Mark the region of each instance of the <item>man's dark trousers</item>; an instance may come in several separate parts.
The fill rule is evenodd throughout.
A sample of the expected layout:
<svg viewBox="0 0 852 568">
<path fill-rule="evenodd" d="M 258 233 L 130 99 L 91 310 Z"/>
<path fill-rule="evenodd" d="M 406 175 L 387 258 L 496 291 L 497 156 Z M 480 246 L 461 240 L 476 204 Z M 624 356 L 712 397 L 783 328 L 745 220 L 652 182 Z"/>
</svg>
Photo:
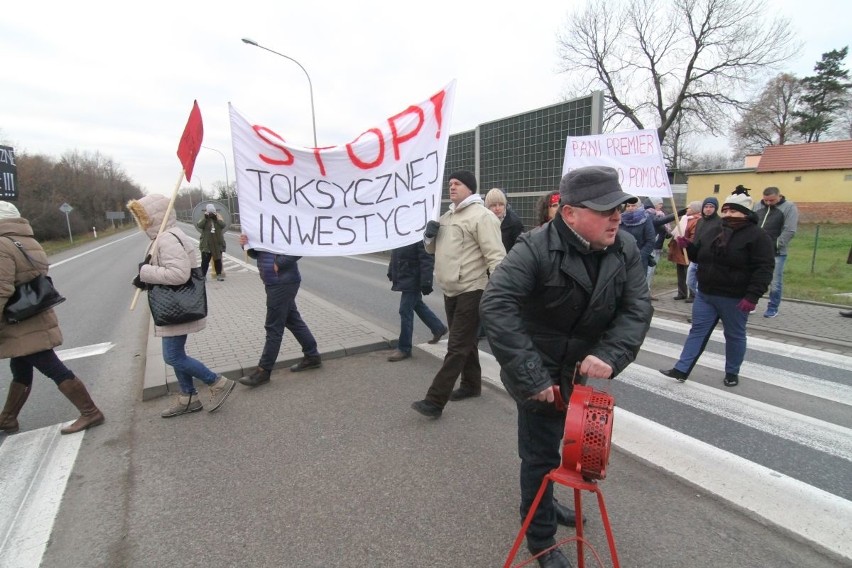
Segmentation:
<svg viewBox="0 0 852 568">
<path fill-rule="evenodd" d="M 424 399 L 443 408 L 447 402 L 457 379 L 461 373 L 460 388 L 477 393 L 481 392 L 481 367 L 479 361 L 477 336 L 479 325 L 479 304 L 484 290 L 476 290 L 451 297 L 444 295 L 444 301 L 449 331 L 447 352 L 441 368 L 436 375 Z"/>
<path fill-rule="evenodd" d="M 558 411 L 552 403 L 528 400 L 518 404 L 518 441 L 519 455 L 521 459 L 520 474 L 521 497 L 520 514 L 523 521 L 531 507 L 545 475 L 561 464 L 560 448 L 565 425 L 566 412 Z M 556 513 L 553 503 L 553 482 L 549 483 L 526 534 L 528 549 L 540 551 L 554 545 L 557 528 Z"/>
<path fill-rule="evenodd" d="M 299 282 L 293 283 L 265 285 L 267 311 L 265 324 L 266 340 L 258 366 L 266 370 L 273 369 L 279 354 L 285 327 L 292 333 L 302 348 L 303 353 L 308 356 L 314 356 L 319 355 L 315 338 L 302 318 L 295 304 L 295 298 L 300 286 Z"/>
</svg>

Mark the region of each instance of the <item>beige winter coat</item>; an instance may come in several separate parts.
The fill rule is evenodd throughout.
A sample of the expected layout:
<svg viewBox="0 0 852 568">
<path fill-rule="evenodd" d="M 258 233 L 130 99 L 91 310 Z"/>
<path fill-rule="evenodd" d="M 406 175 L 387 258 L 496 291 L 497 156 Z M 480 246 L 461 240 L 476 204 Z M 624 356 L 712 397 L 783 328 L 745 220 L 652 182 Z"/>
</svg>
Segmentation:
<svg viewBox="0 0 852 568">
<path fill-rule="evenodd" d="M 180 285 L 189 280 L 191 269 L 201 265 L 196 253 L 196 248 L 185 233 L 176 224 L 176 218 L 172 210 L 162 234 L 156 244 L 156 248 L 152 251 L 153 243 L 146 252 L 146 256 L 151 253 L 149 264 L 143 265 L 140 271 L 140 278 L 143 282 L 151 284 Z M 142 230 L 152 241 L 156 238 L 169 202 L 168 198 L 159 194 L 153 194 L 128 203 L 128 207 Z M 184 335 L 202 330 L 206 327 L 206 317 L 189 323 L 165 326 L 155 326 L 155 337 Z"/>
<path fill-rule="evenodd" d="M 451 297 L 475 290 L 484 290 L 488 281 L 488 270 L 492 273 L 506 254 L 502 239 L 499 219 L 484 206 L 479 194 L 473 194 L 456 207 L 452 206 L 439 220 L 440 228 L 437 236 L 425 245 L 427 252 L 435 255 L 435 279 L 445 295 Z"/>
<path fill-rule="evenodd" d="M 33 237 L 33 232 L 28 220 L 21 218 L 11 218 L 0 221 L 0 314 L 15 290 L 15 285 L 28 282 L 41 274 L 48 274 L 48 259 L 42 247 Z M 50 309 L 18 323 L 10 325 L 4 317 L 0 317 L 0 358 L 7 358 L 23 356 L 54 348 L 62 344 L 62 336 L 57 317 L 54 311 Z M 8 237 L 19 241 L 36 264 L 34 268 Z"/>
</svg>

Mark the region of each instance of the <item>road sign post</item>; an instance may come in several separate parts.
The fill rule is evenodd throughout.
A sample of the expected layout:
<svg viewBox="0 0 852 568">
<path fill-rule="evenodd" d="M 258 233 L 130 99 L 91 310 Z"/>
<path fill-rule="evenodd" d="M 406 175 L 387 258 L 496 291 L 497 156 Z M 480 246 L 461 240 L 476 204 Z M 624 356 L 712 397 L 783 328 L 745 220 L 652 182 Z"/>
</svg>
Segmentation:
<svg viewBox="0 0 852 568">
<path fill-rule="evenodd" d="M 70 225 L 70 221 L 68 215 L 74 208 L 67 203 L 63 203 L 59 208 L 66 216 L 66 222 L 68 229 L 69 236 L 69 240 L 73 245 L 73 238 Z"/>
</svg>

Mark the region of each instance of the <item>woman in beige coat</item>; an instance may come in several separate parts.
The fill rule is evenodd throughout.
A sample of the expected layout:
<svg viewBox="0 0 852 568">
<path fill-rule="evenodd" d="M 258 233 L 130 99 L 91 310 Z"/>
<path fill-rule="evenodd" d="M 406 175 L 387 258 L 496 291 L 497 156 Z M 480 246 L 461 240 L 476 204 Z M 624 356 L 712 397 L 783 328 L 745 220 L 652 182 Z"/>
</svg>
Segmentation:
<svg viewBox="0 0 852 568">
<path fill-rule="evenodd" d="M 32 389 L 34 368 L 53 380 L 62 394 L 80 411 L 80 417 L 70 425 L 60 430 L 62 434 L 74 433 L 104 423 L 104 416 L 92 400 L 84 384 L 59 359 L 53 349 L 62 344 L 62 336 L 57 317 L 52 308 L 17 323 L 9 323 L 5 317 L 0 318 L 0 358 L 9 358 L 12 378 L 5 405 L 0 416 L 0 432 L 11 435 L 19 430 L 18 416 Z M 48 274 L 48 259 L 42 247 L 35 239 L 29 222 L 23 218 L 13 204 L 0 200 L 0 313 L 14 292 L 16 285 L 31 281 L 40 274 Z M 18 241 L 33 260 L 33 265 L 13 242 Z"/>
<path fill-rule="evenodd" d="M 200 331 L 206 327 L 206 318 L 187 323 L 155 327 L 155 337 L 162 337 L 162 350 L 165 363 L 173 367 L 181 391 L 171 406 L 160 414 L 164 419 L 202 410 L 203 406 L 193 383 L 193 377 L 209 386 L 210 402 L 208 411 L 212 412 L 218 409 L 233 390 L 235 382 L 215 373 L 200 362 L 186 354 L 185 347 L 188 334 Z M 181 285 L 189 280 L 192 269 L 200 266 L 196 253 L 196 249 L 185 233 L 177 226 L 174 212 L 170 211 L 163 233 L 157 241 L 149 246 L 146 255 L 150 261 L 139 265 L 139 273 L 132 283 L 144 291 L 150 285 Z M 169 205 L 169 199 L 163 195 L 153 194 L 138 200 L 131 200 L 127 206 L 141 229 L 153 242 L 156 238 Z"/>
</svg>

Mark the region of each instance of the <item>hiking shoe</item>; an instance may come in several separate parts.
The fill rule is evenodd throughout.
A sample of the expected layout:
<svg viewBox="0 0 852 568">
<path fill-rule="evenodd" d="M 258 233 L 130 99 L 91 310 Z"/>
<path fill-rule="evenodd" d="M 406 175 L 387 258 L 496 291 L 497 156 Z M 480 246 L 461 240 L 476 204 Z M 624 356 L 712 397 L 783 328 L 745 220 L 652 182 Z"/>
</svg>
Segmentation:
<svg viewBox="0 0 852 568">
<path fill-rule="evenodd" d="M 452 391 L 449 398 L 450 401 L 458 401 L 470 398 L 477 397 L 481 396 L 481 392 L 474 391 L 466 388 L 459 388 Z"/>
<path fill-rule="evenodd" d="M 318 356 L 306 356 L 298 363 L 291 366 L 290 369 L 291 372 L 300 372 L 306 370 L 318 368 L 322 366 L 321 356 L 317 355 Z"/>
<path fill-rule="evenodd" d="M 428 340 L 427 343 L 432 344 L 436 344 L 440 341 L 442 337 L 448 333 L 448 328 L 445 327 L 443 330 L 437 333 L 433 334 L 433 335 L 432 339 Z"/>
<path fill-rule="evenodd" d="M 210 399 L 211 406 L 208 410 L 208 412 L 214 412 L 222 405 L 233 390 L 236 384 L 235 382 L 221 375 L 218 375 L 217 380 L 213 383 L 209 385 Z"/>
<path fill-rule="evenodd" d="M 778 310 L 774 308 L 768 308 L 764 314 L 763 315 L 764 318 L 773 318 L 777 317 L 778 313 Z"/>
<path fill-rule="evenodd" d="M 687 381 L 688 375 L 674 368 L 670 369 L 660 369 L 659 372 L 668 377 L 674 378 L 680 382 Z"/>
<path fill-rule="evenodd" d="M 396 362 L 404 360 L 412 357 L 411 352 L 403 352 L 399 350 L 395 350 L 389 357 L 388 355 L 387 361 L 392 362 Z"/>
<path fill-rule="evenodd" d="M 730 387 L 738 385 L 738 375 L 729 373 L 726 373 L 725 377 L 723 382 L 725 386 Z"/>
<path fill-rule="evenodd" d="M 439 418 L 442 414 L 442 408 L 432 402 L 425 400 L 420 400 L 411 404 L 411 408 L 415 410 L 419 413 L 427 417 L 434 418 Z"/>
<path fill-rule="evenodd" d="M 161 417 L 168 418 L 199 411 L 203 409 L 203 403 L 197 398 L 197 394 L 193 393 L 194 394 L 181 394 L 175 397 L 173 404 L 161 413 Z"/>
<path fill-rule="evenodd" d="M 269 382 L 270 378 L 271 372 L 260 367 L 259 367 L 249 375 L 241 377 L 237 380 L 242 384 L 251 387 L 255 387 Z"/>
</svg>

